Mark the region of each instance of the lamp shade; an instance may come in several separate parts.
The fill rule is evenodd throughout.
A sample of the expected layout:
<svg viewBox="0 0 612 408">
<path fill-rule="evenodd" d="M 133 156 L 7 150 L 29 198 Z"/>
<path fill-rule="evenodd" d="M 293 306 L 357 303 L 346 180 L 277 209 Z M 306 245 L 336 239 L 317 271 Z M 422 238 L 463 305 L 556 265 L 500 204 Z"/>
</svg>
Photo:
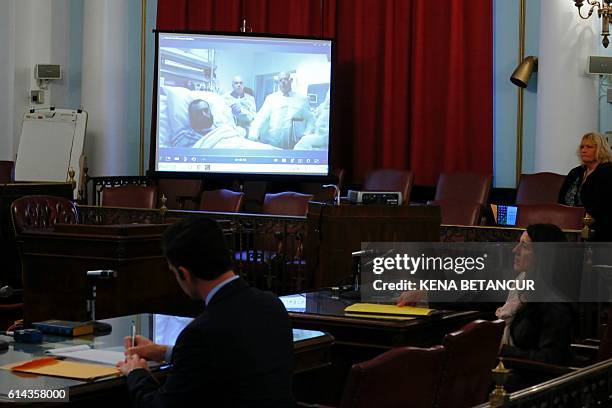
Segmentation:
<svg viewBox="0 0 612 408">
<path fill-rule="evenodd" d="M 526 56 L 521 62 L 514 71 L 510 79 L 513 84 L 522 88 L 526 87 L 533 72 L 537 72 L 538 59 L 534 56 Z"/>
</svg>

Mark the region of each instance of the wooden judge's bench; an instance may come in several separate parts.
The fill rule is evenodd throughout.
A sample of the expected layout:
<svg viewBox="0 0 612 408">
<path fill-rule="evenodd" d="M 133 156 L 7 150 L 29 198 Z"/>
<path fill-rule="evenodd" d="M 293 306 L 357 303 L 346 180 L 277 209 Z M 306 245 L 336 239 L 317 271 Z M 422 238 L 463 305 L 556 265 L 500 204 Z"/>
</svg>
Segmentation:
<svg viewBox="0 0 612 408">
<path fill-rule="evenodd" d="M 88 320 L 87 300 L 92 297 L 92 288 L 96 286 L 95 318 L 101 319 L 146 311 L 182 315 L 195 315 L 201 311 L 201 304 L 189 300 L 182 292 L 168 268 L 160 247 L 160 236 L 168 225 L 133 224 L 129 225 L 100 225 L 58 224 L 53 231 L 29 231 L 21 234 L 24 295 L 24 318 L 26 322 L 40 321 L 52 318 L 79 321 Z M 87 278 L 87 270 L 117 270 L 116 278 Z"/>
</svg>

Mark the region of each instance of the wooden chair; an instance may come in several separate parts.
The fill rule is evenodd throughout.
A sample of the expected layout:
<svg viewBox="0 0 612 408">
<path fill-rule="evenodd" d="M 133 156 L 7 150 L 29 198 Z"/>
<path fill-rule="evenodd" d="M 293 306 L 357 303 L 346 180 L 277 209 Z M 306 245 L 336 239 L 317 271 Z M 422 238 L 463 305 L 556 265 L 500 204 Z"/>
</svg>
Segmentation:
<svg viewBox="0 0 612 408">
<path fill-rule="evenodd" d="M 125 186 L 113 187 L 105 187 L 102 191 L 102 196 L 101 205 L 108 207 L 138 208 L 147 209 L 151 209 L 156 208 L 157 196 L 157 191 L 156 187 L 152 186 L 145 187 L 136 185 L 123 185 Z"/>
<path fill-rule="evenodd" d="M 505 325 L 504 321 L 500 320 L 494 321 L 477 320 L 466 325 L 458 331 L 447 334 L 443 341 L 443 346 L 446 351 L 446 357 L 444 367 L 437 392 L 436 407 L 454 407 L 458 408 L 475 406 L 486 401 L 491 385 L 491 370 L 495 367 L 501 340 Z"/>
<path fill-rule="evenodd" d="M 378 169 L 367 173 L 362 190 L 365 191 L 398 191 L 402 193 L 402 199 L 404 204 L 408 203 L 413 182 L 414 176 L 411 170 Z"/>
<path fill-rule="evenodd" d="M 202 187 L 202 180 L 182 179 L 159 179 L 157 182 L 158 197 L 166 196 L 166 206 L 168 209 L 191 210 L 195 210 L 198 206 L 198 201 L 200 198 Z"/>
<path fill-rule="evenodd" d="M 39 195 L 31 195 L 22 197 L 14 201 L 11 206 L 11 211 L 14 229 L 16 234 L 18 234 L 25 230 L 43 230 L 52 229 L 57 223 L 72 224 L 79 223 L 79 217 L 77 209 L 74 203 L 68 199 L 60 197 Z"/>
<path fill-rule="evenodd" d="M 74 203 L 68 199 L 61 197 L 38 195 L 31 195 L 22 197 L 12 202 L 10 210 L 15 234 L 17 235 L 26 230 L 52 230 L 56 224 L 74 224 L 79 222 L 79 217 L 77 209 Z M 9 296 L 0 303 L 0 324 L 3 329 L 6 329 L 6 325 L 11 322 L 23 317 L 23 303 L 21 300 L 21 293 L 17 296 Z M 20 257 L 21 255 L 21 247 L 19 246 Z M 18 287 L 17 291 L 22 291 Z"/>
<path fill-rule="evenodd" d="M 308 209 L 308 203 L 313 199 L 313 195 L 307 194 L 302 194 L 294 192 L 282 192 L 275 194 L 266 194 L 264 199 L 263 208 L 263 214 L 276 215 L 301 216 L 306 216 Z"/>
<path fill-rule="evenodd" d="M 443 369 L 445 350 L 440 345 L 431 348 L 401 347 L 390 350 L 368 361 L 356 364 L 351 367 L 344 389 L 340 405 L 341 408 L 367 408 L 371 407 L 384 408 L 404 407 L 423 408 L 433 407 L 439 379 Z M 322 406 L 299 403 L 303 407 L 320 407 Z"/>
<path fill-rule="evenodd" d="M 278 222 L 271 220 L 263 225 L 251 236 L 243 237 L 242 242 L 253 243 L 250 247 L 236 252 L 233 257 L 242 270 L 248 271 L 254 284 L 258 287 L 272 290 L 276 292 L 287 286 L 289 281 L 298 282 L 293 286 L 299 287 L 305 272 L 305 264 L 302 256 L 303 252 L 303 238 L 301 231 L 297 230 L 294 224 L 284 224 L 282 220 Z M 266 194 L 264 199 L 263 213 L 269 215 L 305 216 L 308 209 L 308 202 L 312 200 L 312 195 L 303 194 L 292 192 L 283 192 L 275 194 Z"/>
<path fill-rule="evenodd" d="M 437 184 L 434 201 L 446 201 L 472 203 L 478 203 L 482 206 L 486 205 L 488 200 L 492 178 L 491 174 L 485 174 L 470 172 L 450 172 L 440 174 Z"/>
<path fill-rule="evenodd" d="M 470 203 L 441 200 L 428 201 L 428 205 L 432 205 L 439 206 L 441 210 L 441 224 L 452 225 L 474 226 L 480 224 L 480 216 L 482 208 L 481 204 L 477 203 Z"/>
<path fill-rule="evenodd" d="M 569 229 L 578 230 L 583 228 L 584 207 L 573 207 L 560 204 L 548 204 L 526 204 L 518 206 L 517 223 L 517 227 L 525 227 L 532 224 L 543 223 L 548 223 L 553 224 L 562 229 Z"/>
<path fill-rule="evenodd" d="M 492 175 L 470 172 L 451 172 L 440 174 L 437 183 L 435 197 L 433 201 L 427 203 L 441 206 L 443 224 L 466 225 L 479 225 L 483 223 L 485 212 L 489 210 L 486 205 L 488 200 L 492 179 Z M 475 209 L 474 204 L 479 204 L 479 210 L 477 215 L 474 214 Z"/>
<path fill-rule="evenodd" d="M 559 192 L 565 178 L 565 176 L 559 174 L 548 172 L 530 174 L 521 174 L 519 184 L 517 188 L 516 205 L 533 204 L 541 204 L 545 203 L 554 204 L 558 203 L 558 198 Z"/>
<path fill-rule="evenodd" d="M 231 191 L 226 189 L 220 189 L 218 190 L 204 191 L 201 196 L 199 209 L 203 211 L 222 212 L 235 213 L 240 211 L 244 197 L 244 193 Z"/>
</svg>

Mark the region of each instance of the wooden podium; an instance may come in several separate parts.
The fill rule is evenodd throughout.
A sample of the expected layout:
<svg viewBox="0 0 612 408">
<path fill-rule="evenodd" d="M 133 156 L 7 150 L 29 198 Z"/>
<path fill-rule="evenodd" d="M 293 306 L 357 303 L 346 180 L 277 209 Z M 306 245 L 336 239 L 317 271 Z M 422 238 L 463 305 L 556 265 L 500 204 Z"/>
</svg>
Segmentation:
<svg viewBox="0 0 612 408">
<path fill-rule="evenodd" d="M 307 216 L 308 230 L 305 245 L 306 264 L 309 270 L 308 276 L 313 277 L 312 287 L 319 288 L 338 285 L 342 282 L 348 283 L 352 275 L 353 260 L 350 253 L 361 250 L 361 242 L 437 242 L 440 238 L 440 224 L 441 220 L 439 207 L 421 206 L 388 206 L 344 204 L 340 205 L 333 205 L 315 202 L 310 202 Z"/>
<path fill-rule="evenodd" d="M 0 259 L 2 259 L 2 268 L 0 268 L 0 286 L 9 285 L 16 289 L 22 287 L 21 276 L 21 267 L 18 254 L 10 210 L 10 206 L 14 200 L 27 195 L 51 195 L 65 198 L 72 199 L 72 185 L 69 183 L 16 183 L 12 184 L 0 184 Z"/>
<path fill-rule="evenodd" d="M 168 267 L 160 247 L 160 236 L 168 225 L 133 224 L 127 225 L 100 225 L 58 224 L 52 232 L 26 231 L 17 237 L 22 246 L 22 255 L 24 295 L 24 318 L 26 322 L 54 319 L 83 321 L 88 320 L 87 299 L 91 297 L 92 283 L 96 285 L 96 319 L 101 319 L 145 312 L 179 315 L 196 315 L 202 311 L 202 302 L 191 301 L 182 291 Z M 87 278 L 87 270 L 111 269 L 117 271 L 117 277 L 106 279 Z"/>
</svg>

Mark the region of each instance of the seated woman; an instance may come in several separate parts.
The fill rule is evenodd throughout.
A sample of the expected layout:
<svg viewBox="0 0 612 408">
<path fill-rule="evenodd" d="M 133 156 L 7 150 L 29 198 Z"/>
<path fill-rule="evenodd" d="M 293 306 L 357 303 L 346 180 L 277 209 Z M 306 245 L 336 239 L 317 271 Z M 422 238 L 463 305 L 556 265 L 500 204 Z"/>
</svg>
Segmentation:
<svg viewBox="0 0 612 408">
<path fill-rule="evenodd" d="M 572 206 L 585 206 L 586 213 L 590 215 L 593 221 L 592 227 L 594 231 L 593 237 L 594 241 L 612 241 L 612 199 L 612 156 L 609 145 L 601 134 L 594 132 L 585 134 L 582 138 L 577 153 L 583 165 L 573 168 L 566 177 L 559 193 L 559 203 Z"/>
<path fill-rule="evenodd" d="M 523 358 L 547 363 L 564 365 L 569 363 L 571 354 L 570 347 L 573 325 L 573 311 L 571 303 L 565 302 L 557 302 L 529 301 L 524 293 L 510 292 L 506 303 L 496 311 L 497 317 L 506 321 L 506 328 L 502 339 L 501 356 Z M 536 285 L 546 283 L 536 275 L 552 277 L 557 267 L 560 273 L 561 262 L 566 262 L 548 247 L 541 245 L 532 245 L 539 242 L 566 242 L 563 232 L 557 226 L 549 224 L 535 224 L 529 226 L 520 238 L 519 242 L 513 250 L 514 256 L 513 268 L 518 275 L 518 279 L 536 278 Z"/>
<path fill-rule="evenodd" d="M 537 300 L 528 296 L 535 296 L 532 292 L 523 292 L 511 291 L 505 304 L 497 309 L 495 313 L 497 317 L 506 321 L 506 326 L 500 347 L 500 356 L 521 358 L 554 364 L 568 364 L 570 357 L 570 346 L 573 328 L 573 308 L 571 303 L 562 300 L 572 300 L 575 296 L 570 292 L 578 290 L 579 286 L 572 277 L 571 269 L 575 267 L 570 260 L 571 254 L 560 254 L 558 250 L 549 246 L 533 244 L 539 242 L 566 242 L 565 235 L 557 226 L 549 224 L 535 224 L 528 227 L 513 250 L 514 257 L 512 266 L 517 280 L 527 279 L 534 280 L 537 293 Z M 470 303 L 432 304 L 430 300 L 430 307 L 455 310 L 476 309 L 483 311 L 493 304 L 485 303 Z M 429 293 L 425 291 L 409 291 L 401 294 L 397 302 L 398 307 L 427 300 Z M 555 302 L 546 302 L 542 300 L 555 300 Z"/>
</svg>

